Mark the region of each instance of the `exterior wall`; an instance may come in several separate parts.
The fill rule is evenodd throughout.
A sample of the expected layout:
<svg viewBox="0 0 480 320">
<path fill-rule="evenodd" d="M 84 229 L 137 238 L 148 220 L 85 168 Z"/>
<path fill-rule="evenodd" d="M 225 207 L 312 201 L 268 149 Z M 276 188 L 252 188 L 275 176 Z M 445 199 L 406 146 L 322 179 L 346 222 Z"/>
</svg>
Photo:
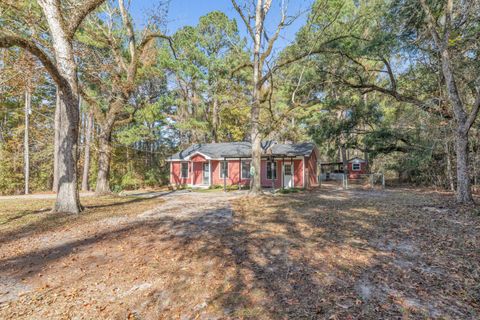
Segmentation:
<svg viewBox="0 0 480 320">
<path fill-rule="evenodd" d="M 228 164 L 228 176 L 226 179 L 226 185 L 235 185 L 239 184 L 239 179 L 241 185 L 249 185 L 251 179 L 241 179 L 241 165 L 240 160 L 236 159 L 237 160 L 227 160 Z M 211 160 L 212 172 L 212 185 L 224 185 L 224 178 L 220 178 L 221 164 L 222 161 L 215 160 Z"/>
<path fill-rule="evenodd" d="M 181 163 L 183 162 L 177 161 L 175 162 L 171 162 L 171 164 L 170 183 L 176 185 L 190 184 L 191 182 L 191 169 L 192 171 L 191 164 L 187 162 L 189 166 L 189 173 L 188 178 L 181 178 Z"/>
<path fill-rule="evenodd" d="M 208 162 L 203 156 L 196 155 L 188 162 L 189 166 L 189 173 L 188 178 L 180 178 L 181 174 L 181 161 L 175 161 L 171 163 L 170 183 L 174 185 L 188 184 L 199 185 L 203 185 L 203 163 Z M 240 183 L 242 185 L 250 185 L 250 179 L 241 179 L 241 162 L 237 159 L 232 160 L 227 160 L 229 164 L 228 169 L 228 176 L 226 180 L 226 185 L 236 185 Z M 303 161 L 300 159 L 293 159 L 293 179 L 294 187 L 303 188 Z M 220 177 L 221 161 L 217 160 L 211 160 L 211 185 L 224 185 L 224 179 Z M 261 160 L 261 185 L 268 188 L 272 188 L 272 180 L 267 179 L 267 160 Z M 277 179 L 274 180 L 274 186 L 278 189 L 282 187 L 282 173 L 283 167 L 281 159 L 275 161 L 277 164 Z M 305 168 L 312 162 L 310 171 L 315 172 L 315 181 L 311 180 L 312 186 L 316 181 L 316 160 L 310 160 L 306 157 Z M 291 163 L 290 160 L 286 160 L 285 163 Z"/>
<path fill-rule="evenodd" d="M 293 183 L 294 187 L 299 188 L 303 188 L 303 161 L 300 159 L 293 159 Z M 267 179 L 267 160 L 262 160 L 261 165 L 261 183 L 262 187 L 272 188 L 272 180 Z M 283 161 L 280 159 L 274 161 L 277 162 L 277 179 L 273 182 L 276 189 L 282 188 L 283 170 Z M 288 160 L 284 159 L 286 164 L 290 164 L 292 160 Z"/>
<path fill-rule="evenodd" d="M 359 162 L 360 166 L 360 171 L 354 171 L 353 168 L 353 162 L 349 162 L 351 163 L 348 163 L 348 175 L 350 179 L 359 179 L 361 174 L 366 174 L 367 172 L 367 163 L 365 162 Z"/>
<path fill-rule="evenodd" d="M 197 154 L 190 158 L 190 161 L 195 162 L 204 162 L 209 161 L 206 158 L 201 155 Z"/>
<path fill-rule="evenodd" d="M 294 160 L 294 186 L 297 188 L 303 188 L 303 161 L 301 160 Z"/>
<path fill-rule="evenodd" d="M 306 172 L 305 177 L 307 183 L 306 187 L 311 187 L 318 186 L 318 182 L 317 163 L 317 158 L 315 153 L 313 152 L 310 157 L 306 157 L 306 164 L 305 168 Z"/>
<path fill-rule="evenodd" d="M 262 187 L 271 188 L 272 186 L 272 181 L 271 179 L 267 179 L 267 160 L 262 160 L 261 163 L 261 183 Z M 274 184 L 275 188 L 281 188 L 282 182 L 282 161 L 280 160 L 275 160 L 276 163 L 277 161 L 277 177 L 274 181 Z"/>
<path fill-rule="evenodd" d="M 198 162 L 192 162 L 193 171 L 192 169 L 193 176 L 192 183 L 194 185 L 199 185 L 203 184 L 203 163 L 205 162 L 201 162 L 197 161 Z"/>
</svg>

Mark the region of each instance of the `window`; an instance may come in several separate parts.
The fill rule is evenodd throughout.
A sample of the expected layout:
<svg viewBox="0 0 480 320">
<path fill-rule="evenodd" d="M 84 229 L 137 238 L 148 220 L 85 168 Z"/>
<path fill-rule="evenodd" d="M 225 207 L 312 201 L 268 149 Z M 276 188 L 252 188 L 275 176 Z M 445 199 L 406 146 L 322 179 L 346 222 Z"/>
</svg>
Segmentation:
<svg viewBox="0 0 480 320">
<path fill-rule="evenodd" d="M 269 162 L 271 161 L 267 162 L 267 179 L 270 180 L 276 180 L 277 178 L 277 163 L 275 162 Z"/>
<path fill-rule="evenodd" d="M 228 178 L 228 162 L 226 161 L 221 161 L 220 164 L 221 164 L 220 173 L 220 178 Z"/>
<path fill-rule="evenodd" d="M 284 174 L 287 176 L 291 176 L 292 174 L 292 165 L 290 163 L 286 163 L 284 166 L 285 170 Z"/>
<path fill-rule="evenodd" d="M 250 165 L 251 167 L 250 161 L 247 161 L 243 160 L 241 164 L 241 179 L 250 179 Z"/>
<path fill-rule="evenodd" d="M 188 178 L 188 164 L 187 162 L 183 162 L 182 164 L 181 162 L 181 178 Z"/>
<path fill-rule="evenodd" d="M 361 170 L 360 165 L 359 163 L 353 163 L 352 166 L 352 170 L 355 171 L 359 171 Z"/>
</svg>

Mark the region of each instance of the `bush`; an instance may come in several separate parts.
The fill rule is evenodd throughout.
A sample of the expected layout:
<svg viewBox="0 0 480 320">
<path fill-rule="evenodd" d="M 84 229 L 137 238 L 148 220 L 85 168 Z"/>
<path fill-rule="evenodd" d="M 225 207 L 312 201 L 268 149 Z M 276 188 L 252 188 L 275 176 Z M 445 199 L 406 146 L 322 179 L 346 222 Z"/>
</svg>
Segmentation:
<svg viewBox="0 0 480 320">
<path fill-rule="evenodd" d="M 142 180 L 139 176 L 139 175 L 133 172 L 128 172 L 122 177 L 120 185 L 122 189 L 135 189 L 139 188 L 142 184 Z"/>
</svg>

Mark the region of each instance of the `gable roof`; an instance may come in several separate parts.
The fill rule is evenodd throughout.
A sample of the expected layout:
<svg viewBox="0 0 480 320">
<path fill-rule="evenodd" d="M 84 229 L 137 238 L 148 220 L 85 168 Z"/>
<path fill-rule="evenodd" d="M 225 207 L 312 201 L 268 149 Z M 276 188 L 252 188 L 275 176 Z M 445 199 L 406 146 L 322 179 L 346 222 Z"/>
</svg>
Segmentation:
<svg viewBox="0 0 480 320">
<path fill-rule="evenodd" d="M 367 161 L 359 157 L 356 156 L 348 160 L 349 163 L 354 162 L 365 162 Z"/>
<path fill-rule="evenodd" d="M 251 157 L 251 142 L 230 142 L 228 143 L 219 143 L 195 144 L 169 157 L 168 160 L 172 161 L 181 160 L 189 160 L 192 155 L 199 154 L 208 159 L 217 159 L 237 157 L 242 157 L 247 158 Z M 307 156 L 311 154 L 315 147 L 314 143 L 283 144 L 279 144 L 273 141 L 265 141 L 261 143 L 262 149 L 262 154 L 266 155 L 281 156 Z"/>
</svg>

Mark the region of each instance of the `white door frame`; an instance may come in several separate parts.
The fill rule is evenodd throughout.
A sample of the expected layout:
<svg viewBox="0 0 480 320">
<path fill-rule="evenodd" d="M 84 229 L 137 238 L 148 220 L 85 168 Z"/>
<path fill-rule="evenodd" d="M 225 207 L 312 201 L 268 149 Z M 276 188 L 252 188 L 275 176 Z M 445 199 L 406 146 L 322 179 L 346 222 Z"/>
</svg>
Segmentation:
<svg viewBox="0 0 480 320">
<path fill-rule="evenodd" d="M 286 188 L 293 188 L 294 186 L 294 162 L 292 161 L 285 161 L 284 163 L 283 161 L 282 174 L 282 179 L 283 177 L 282 185 Z M 290 179 L 290 185 L 285 185 L 285 166 L 288 165 L 291 167 L 291 175 L 288 176 L 292 177 Z"/>
<path fill-rule="evenodd" d="M 206 179 L 205 172 L 205 165 L 208 165 L 208 177 L 207 177 L 209 181 L 208 180 L 208 184 L 209 186 L 211 182 L 211 171 L 210 160 L 207 164 L 207 162 L 203 162 L 202 165 L 202 183 L 203 185 L 207 185 L 205 182 L 205 177 Z"/>
</svg>

